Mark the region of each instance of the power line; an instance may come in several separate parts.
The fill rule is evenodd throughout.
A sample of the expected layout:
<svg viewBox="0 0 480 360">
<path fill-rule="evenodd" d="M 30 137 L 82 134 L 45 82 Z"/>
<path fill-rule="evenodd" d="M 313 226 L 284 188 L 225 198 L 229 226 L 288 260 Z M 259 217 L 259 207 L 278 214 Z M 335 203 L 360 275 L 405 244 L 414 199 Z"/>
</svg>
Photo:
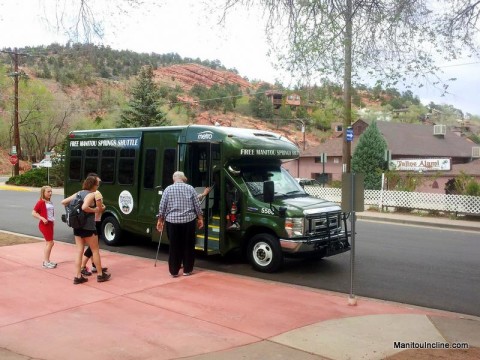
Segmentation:
<svg viewBox="0 0 480 360">
<path fill-rule="evenodd" d="M 439 66 L 440 68 L 455 67 L 464 66 L 480 64 L 480 61 L 476 61 L 476 62 L 465 63 L 459 64 L 453 64 L 441 66 Z"/>
</svg>

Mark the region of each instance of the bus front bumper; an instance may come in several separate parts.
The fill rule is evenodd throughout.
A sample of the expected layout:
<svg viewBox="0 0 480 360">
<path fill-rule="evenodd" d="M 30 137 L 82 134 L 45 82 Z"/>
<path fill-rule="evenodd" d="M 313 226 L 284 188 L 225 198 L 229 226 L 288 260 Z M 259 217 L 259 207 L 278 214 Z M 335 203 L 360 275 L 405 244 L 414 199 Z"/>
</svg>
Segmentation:
<svg viewBox="0 0 480 360">
<path fill-rule="evenodd" d="M 334 237 L 327 238 L 307 239 L 280 239 L 280 244 L 283 251 L 287 256 L 288 254 L 295 255 L 306 255 L 318 253 L 324 253 L 325 258 L 326 257 L 345 252 L 350 250 L 350 246 L 348 239 L 349 234 L 343 232 Z"/>
</svg>

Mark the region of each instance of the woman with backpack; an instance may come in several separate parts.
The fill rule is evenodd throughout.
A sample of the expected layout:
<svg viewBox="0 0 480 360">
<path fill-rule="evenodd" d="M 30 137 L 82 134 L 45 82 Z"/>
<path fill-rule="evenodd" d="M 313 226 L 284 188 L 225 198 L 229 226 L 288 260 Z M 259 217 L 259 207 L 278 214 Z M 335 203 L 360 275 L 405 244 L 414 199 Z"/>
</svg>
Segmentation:
<svg viewBox="0 0 480 360">
<path fill-rule="evenodd" d="M 101 232 L 101 220 L 102 214 L 106 206 L 103 203 L 103 197 L 97 186 L 97 190 L 95 192 L 95 200 L 96 206 L 102 210 L 95 214 L 95 219 L 97 234 L 98 239 L 100 240 Z M 81 274 L 85 276 L 90 276 L 94 273 L 98 272 L 95 264 L 92 259 L 92 266 L 90 271 L 87 266 L 88 261 L 92 258 L 93 254 L 91 249 L 88 246 L 83 255 L 81 267 Z M 96 173 L 90 173 L 86 176 L 92 176 L 96 177 L 99 184 L 101 184 L 101 180 Z M 102 270 L 107 271 L 108 267 L 103 267 Z"/>
<path fill-rule="evenodd" d="M 88 279 L 82 276 L 81 271 L 82 256 L 84 251 L 85 245 L 89 246 L 93 254 L 93 262 L 96 264 L 98 272 L 97 278 L 97 282 L 102 282 L 110 280 L 111 275 L 102 269 L 100 256 L 98 238 L 95 221 L 95 214 L 102 211 L 101 207 L 96 206 L 95 197 L 95 192 L 99 185 L 99 179 L 95 176 L 87 176 L 82 186 L 83 190 L 78 193 L 83 200 L 82 210 L 86 216 L 86 221 L 83 227 L 74 229 L 75 242 L 77 247 L 77 251 L 75 259 L 75 265 L 76 275 L 73 281 L 74 284 L 80 284 L 88 281 Z M 77 197 L 77 192 L 62 201 L 62 205 L 66 206 Z"/>
</svg>

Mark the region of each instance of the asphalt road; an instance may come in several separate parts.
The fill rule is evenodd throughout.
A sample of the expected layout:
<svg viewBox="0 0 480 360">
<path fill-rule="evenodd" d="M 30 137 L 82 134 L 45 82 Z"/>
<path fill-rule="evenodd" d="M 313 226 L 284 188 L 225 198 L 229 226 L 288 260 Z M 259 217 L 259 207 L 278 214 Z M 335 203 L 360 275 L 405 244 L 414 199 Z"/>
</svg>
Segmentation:
<svg viewBox="0 0 480 360">
<path fill-rule="evenodd" d="M 364 296 L 473 315 L 480 316 L 480 268 L 478 264 L 480 257 L 480 242 L 478 233 L 463 231 L 365 221 L 359 220 L 356 224 L 356 254 L 355 259 L 354 294 Z M 282 271 L 274 274 L 264 274 L 255 271 L 239 257 L 208 257 L 198 254 L 196 266 L 208 269 L 340 292 L 348 294 L 351 288 L 350 277 L 350 253 L 346 253 L 322 260 L 287 260 Z M 0 209 L 0 229 L 28 235 L 39 236 L 36 220 L 31 217 L 31 210 L 39 195 L 33 192 L 0 191 L 2 202 Z M 125 245 L 118 247 L 101 246 L 107 250 L 155 259 L 157 244 L 141 238 L 128 237 Z M 60 205 L 62 195 L 53 195 L 53 201 L 56 206 L 56 218 L 55 239 L 73 243 L 72 231 L 60 221 L 60 215 L 63 211 Z M 159 254 L 159 260 L 167 260 L 168 249 L 162 247 Z"/>
</svg>

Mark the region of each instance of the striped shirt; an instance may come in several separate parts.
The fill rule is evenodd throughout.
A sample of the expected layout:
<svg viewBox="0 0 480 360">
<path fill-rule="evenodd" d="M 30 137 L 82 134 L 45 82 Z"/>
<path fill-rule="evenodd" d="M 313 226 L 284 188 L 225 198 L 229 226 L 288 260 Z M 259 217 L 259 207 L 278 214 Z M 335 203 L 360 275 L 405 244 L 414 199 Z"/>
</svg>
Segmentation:
<svg viewBox="0 0 480 360">
<path fill-rule="evenodd" d="M 159 218 L 163 218 L 170 223 L 187 223 L 202 215 L 202 212 L 196 191 L 191 185 L 180 182 L 177 182 L 167 187 L 163 193 L 159 208 Z"/>
</svg>

